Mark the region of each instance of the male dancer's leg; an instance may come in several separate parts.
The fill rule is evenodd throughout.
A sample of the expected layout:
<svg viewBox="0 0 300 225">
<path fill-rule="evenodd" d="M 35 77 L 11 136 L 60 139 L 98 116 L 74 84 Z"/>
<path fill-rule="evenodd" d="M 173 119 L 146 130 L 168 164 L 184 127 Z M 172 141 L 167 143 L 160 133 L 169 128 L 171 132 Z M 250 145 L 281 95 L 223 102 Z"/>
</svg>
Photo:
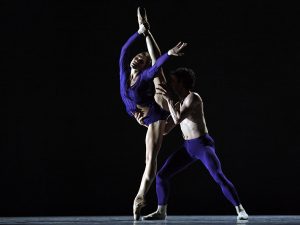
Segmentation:
<svg viewBox="0 0 300 225">
<path fill-rule="evenodd" d="M 231 203 L 235 208 L 237 213 L 237 219 L 240 220 L 248 220 L 248 215 L 240 202 L 237 192 L 234 186 L 226 177 L 222 171 L 220 161 L 215 152 L 215 148 L 212 146 L 201 146 L 202 149 L 196 154 L 196 157 L 201 160 L 213 178 L 219 185 L 224 195 Z"/>
<path fill-rule="evenodd" d="M 214 147 L 210 146 L 199 146 L 198 145 L 199 151 L 193 151 L 196 153 L 195 157 L 202 161 L 202 162 L 208 170 L 211 175 L 216 182 L 220 187 L 225 197 L 230 201 L 233 206 L 237 206 L 241 203 L 240 202 L 237 192 L 233 184 L 227 179 L 222 170 L 220 161 L 215 152 L 215 151 Z"/>
</svg>

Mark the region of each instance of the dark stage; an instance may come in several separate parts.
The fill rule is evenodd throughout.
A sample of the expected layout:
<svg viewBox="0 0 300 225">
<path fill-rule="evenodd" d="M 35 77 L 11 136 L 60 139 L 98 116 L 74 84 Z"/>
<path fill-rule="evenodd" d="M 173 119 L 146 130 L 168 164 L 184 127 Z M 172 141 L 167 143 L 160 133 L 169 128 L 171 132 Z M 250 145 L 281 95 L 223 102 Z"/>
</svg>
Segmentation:
<svg viewBox="0 0 300 225">
<path fill-rule="evenodd" d="M 191 67 L 197 76 L 195 90 L 203 99 L 205 117 L 209 133 L 214 139 L 218 156 L 222 164 L 223 171 L 236 187 L 242 203 L 250 217 L 248 224 L 300 224 L 300 217 L 288 215 L 300 215 L 300 198 L 299 103 L 300 93 L 299 46 L 299 6 L 291 2 L 261 1 L 182 1 L 170 0 L 162 1 L 108 0 L 63 1 L 31 0 L 7 1 L 1 1 L 1 36 L 0 51 L 2 59 L 0 85 L 1 106 L 0 129 L 0 222 L 6 224 L 134 224 L 131 217 L 118 215 L 132 215 L 132 204 L 139 187 L 145 164 L 145 139 L 146 129 L 127 114 L 120 96 L 119 77 L 119 58 L 122 45 L 138 28 L 136 12 L 138 6 L 144 6 L 147 12 L 151 30 L 163 54 L 181 40 L 188 43 L 183 56 L 167 62 L 163 68 L 166 74 L 178 67 Z M 235 224 L 235 210 L 202 164 L 197 162 L 173 178 L 168 209 L 168 224 Z M 158 158 L 158 169 L 164 161 L 183 141 L 179 126 L 165 136 Z M 155 183 L 147 195 L 147 206 L 143 210 L 144 215 L 155 210 L 157 205 Z M 137 51 L 146 50 L 145 41 L 137 43 Z"/>
</svg>

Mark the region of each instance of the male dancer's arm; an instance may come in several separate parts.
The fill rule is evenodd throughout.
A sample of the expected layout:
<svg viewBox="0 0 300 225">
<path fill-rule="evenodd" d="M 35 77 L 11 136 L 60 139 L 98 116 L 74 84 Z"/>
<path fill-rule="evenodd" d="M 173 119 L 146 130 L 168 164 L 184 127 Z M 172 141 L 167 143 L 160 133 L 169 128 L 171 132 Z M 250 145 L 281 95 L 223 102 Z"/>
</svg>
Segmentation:
<svg viewBox="0 0 300 225">
<path fill-rule="evenodd" d="M 169 115 L 166 120 L 165 130 L 164 131 L 163 135 L 167 135 L 176 125 L 174 122 L 174 121 L 171 115 Z M 179 102 L 177 102 L 174 107 L 177 109 L 179 109 L 180 105 L 179 106 Z"/>
<path fill-rule="evenodd" d="M 176 126 L 171 116 L 172 115 L 169 115 L 166 120 L 165 129 L 163 135 L 166 135 Z"/>
<path fill-rule="evenodd" d="M 176 109 L 176 108 L 172 99 L 167 99 L 168 106 L 173 120 L 176 125 L 181 123 L 188 115 L 190 115 L 195 103 L 194 102 L 194 96 L 191 92 L 184 100 L 182 104 L 179 109 Z"/>
<path fill-rule="evenodd" d="M 160 88 L 156 88 L 159 90 L 166 100 L 167 101 L 170 113 L 175 125 L 179 124 L 182 121 L 189 115 L 190 115 L 191 111 L 192 111 L 195 104 L 194 94 L 192 93 L 191 93 L 187 96 L 186 97 L 180 107 L 178 108 L 174 102 L 174 101 L 170 95 L 170 94 L 166 85 L 162 84 L 161 83 Z"/>
</svg>

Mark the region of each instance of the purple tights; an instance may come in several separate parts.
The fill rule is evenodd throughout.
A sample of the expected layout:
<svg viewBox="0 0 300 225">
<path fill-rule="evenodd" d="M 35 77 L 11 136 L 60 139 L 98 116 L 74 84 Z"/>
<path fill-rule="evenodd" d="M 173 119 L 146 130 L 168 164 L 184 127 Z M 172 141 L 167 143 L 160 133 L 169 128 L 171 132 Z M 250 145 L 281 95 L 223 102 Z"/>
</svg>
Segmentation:
<svg viewBox="0 0 300 225">
<path fill-rule="evenodd" d="M 170 179 L 175 175 L 186 168 L 195 161 L 200 160 L 205 166 L 215 181 L 220 187 L 223 193 L 228 200 L 235 206 L 239 205 L 240 203 L 237 192 L 233 184 L 227 179 L 223 173 L 221 168 L 221 164 L 215 152 L 214 141 L 208 134 L 205 134 L 200 137 L 195 139 L 185 141 L 184 146 L 170 155 L 162 167 L 158 172 L 156 178 L 156 189 L 158 201 L 158 205 L 166 205 L 168 200 L 169 195 L 170 183 Z"/>
</svg>

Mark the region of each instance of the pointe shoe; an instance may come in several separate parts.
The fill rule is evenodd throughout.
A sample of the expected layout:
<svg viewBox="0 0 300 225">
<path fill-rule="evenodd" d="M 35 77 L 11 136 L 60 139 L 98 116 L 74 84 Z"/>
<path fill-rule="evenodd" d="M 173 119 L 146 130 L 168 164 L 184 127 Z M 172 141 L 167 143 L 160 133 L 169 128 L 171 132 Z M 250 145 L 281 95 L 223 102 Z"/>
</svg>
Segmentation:
<svg viewBox="0 0 300 225">
<path fill-rule="evenodd" d="M 165 220 L 167 216 L 166 214 L 161 213 L 157 211 L 154 212 L 148 215 L 142 217 L 142 220 Z"/>
<path fill-rule="evenodd" d="M 138 6 L 137 11 L 138 23 L 141 24 L 144 22 L 147 22 L 147 17 L 145 8 L 139 7 Z"/>
<path fill-rule="evenodd" d="M 142 24 L 143 20 L 142 13 L 141 14 L 142 8 L 140 7 L 137 8 L 137 13 L 138 23 L 139 25 Z"/>
<path fill-rule="evenodd" d="M 134 201 L 133 206 L 133 214 L 134 220 L 139 220 L 140 218 L 141 213 L 140 215 L 140 213 L 142 208 L 146 205 L 144 198 L 141 196 L 137 196 Z"/>
<path fill-rule="evenodd" d="M 147 18 L 146 9 L 141 7 L 138 7 L 137 12 L 138 21 L 139 27 L 141 24 L 145 24 L 143 25 L 148 29 L 150 29 L 150 25 Z"/>
<path fill-rule="evenodd" d="M 237 220 L 248 220 L 248 215 L 245 210 L 241 210 L 243 211 L 238 212 Z"/>
</svg>

